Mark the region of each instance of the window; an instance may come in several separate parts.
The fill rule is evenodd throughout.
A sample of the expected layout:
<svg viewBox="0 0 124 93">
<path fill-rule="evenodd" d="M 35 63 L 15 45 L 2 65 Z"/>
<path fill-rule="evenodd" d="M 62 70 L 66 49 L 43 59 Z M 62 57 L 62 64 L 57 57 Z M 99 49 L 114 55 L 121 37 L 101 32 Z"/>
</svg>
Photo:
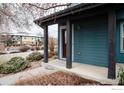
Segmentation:
<svg viewBox="0 0 124 93">
<path fill-rule="evenodd" d="M 121 40 L 121 46 L 120 44 L 121 48 L 121 53 L 124 53 L 124 23 L 122 23 L 121 26 L 120 39 L 121 37 L 120 42 Z"/>
</svg>

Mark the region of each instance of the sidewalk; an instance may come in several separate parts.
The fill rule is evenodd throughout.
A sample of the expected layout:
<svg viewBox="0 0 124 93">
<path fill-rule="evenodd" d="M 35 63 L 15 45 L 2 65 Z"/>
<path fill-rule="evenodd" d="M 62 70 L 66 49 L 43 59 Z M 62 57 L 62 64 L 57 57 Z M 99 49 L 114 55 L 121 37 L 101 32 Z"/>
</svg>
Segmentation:
<svg viewBox="0 0 124 93">
<path fill-rule="evenodd" d="M 55 72 L 59 70 L 55 69 L 45 69 L 45 67 L 44 66 L 30 70 L 22 72 L 20 72 L 16 74 L 7 76 L 0 78 L 0 85 L 10 85 L 14 84 L 16 80 L 28 78 L 33 76 L 40 75 L 50 74 Z"/>
</svg>

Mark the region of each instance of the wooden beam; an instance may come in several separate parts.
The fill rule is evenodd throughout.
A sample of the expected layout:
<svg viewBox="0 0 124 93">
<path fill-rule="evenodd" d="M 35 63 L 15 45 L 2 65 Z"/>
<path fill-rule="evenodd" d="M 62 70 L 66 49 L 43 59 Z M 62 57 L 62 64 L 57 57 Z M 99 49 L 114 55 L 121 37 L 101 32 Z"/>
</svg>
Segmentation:
<svg viewBox="0 0 124 93">
<path fill-rule="evenodd" d="M 116 15 L 115 11 L 111 11 L 113 10 L 109 11 L 108 16 L 108 33 L 109 37 L 108 35 L 109 39 L 109 58 L 108 71 L 108 78 L 113 79 L 117 78 L 116 77 L 116 72 L 115 71 L 116 67 L 114 66 L 116 66 L 115 55 L 115 38 L 116 24 Z"/>
<path fill-rule="evenodd" d="M 44 62 L 47 63 L 48 63 L 48 26 L 44 26 Z"/>
<path fill-rule="evenodd" d="M 71 27 L 70 20 L 68 20 L 67 19 L 66 24 L 67 30 L 66 28 L 67 32 L 67 39 L 66 52 L 66 57 L 67 55 L 66 60 L 66 68 L 72 68 L 72 32 Z"/>
</svg>

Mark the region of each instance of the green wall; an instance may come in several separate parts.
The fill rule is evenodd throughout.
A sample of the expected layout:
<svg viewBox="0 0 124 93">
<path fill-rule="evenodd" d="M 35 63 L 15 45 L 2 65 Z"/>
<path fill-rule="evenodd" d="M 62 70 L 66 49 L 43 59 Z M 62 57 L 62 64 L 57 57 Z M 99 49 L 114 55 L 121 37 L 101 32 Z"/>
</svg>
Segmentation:
<svg viewBox="0 0 124 93">
<path fill-rule="evenodd" d="M 107 17 L 101 16 L 98 16 L 94 17 L 88 18 L 84 20 L 81 19 L 74 23 L 74 61 L 76 61 L 82 63 L 97 65 L 107 67 L 108 65 L 108 36 L 107 21 Z M 120 25 L 123 21 L 124 23 L 124 9 L 116 11 L 117 25 L 115 35 L 116 33 L 116 39 L 115 44 L 116 44 L 115 48 L 116 56 L 116 62 L 119 63 L 124 63 L 124 53 L 120 53 Z M 60 37 L 58 32 L 58 34 L 58 40 Z M 60 48 L 60 47 L 61 46 L 57 47 Z M 58 52 L 60 52 L 59 50 Z"/>
<path fill-rule="evenodd" d="M 116 12 L 117 22 L 116 26 L 117 24 L 116 31 L 116 62 L 120 63 L 124 63 L 124 53 L 121 53 L 120 50 L 120 24 L 123 23 L 124 23 L 124 9 L 122 10 L 120 10 Z"/>
<path fill-rule="evenodd" d="M 108 65 L 108 39 L 107 26 L 107 22 L 106 17 L 102 16 L 96 16 L 98 17 L 94 17 L 90 18 L 80 21 L 80 23 L 75 23 L 74 26 L 74 61 L 82 63 L 90 64 L 94 65 L 107 67 Z"/>
</svg>

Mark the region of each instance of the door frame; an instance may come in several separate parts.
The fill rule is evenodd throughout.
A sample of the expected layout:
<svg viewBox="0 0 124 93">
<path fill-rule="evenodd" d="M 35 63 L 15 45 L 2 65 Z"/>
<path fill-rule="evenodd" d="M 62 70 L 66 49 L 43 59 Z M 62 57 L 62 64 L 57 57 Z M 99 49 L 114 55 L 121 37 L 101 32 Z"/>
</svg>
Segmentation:
<svg viewBox="0 0 124 93">
<path fill-rule="evenodd" d="M 59 37 L 60 35 L 59 40 L 60 40 L 59 43 L 59 48 L 60 46 L 59 51 L 60 51 L 59 54 L 59 58 L 63 60 L 66 60 L 66 58 L 63 58 L 62 54 L 63 55 L 62 40 L 62 30 L 65 29 L 66 29 L 66 25 L 62 26 L 60 26 L 60 30 Z M 74 24 L 72 24 L 72 61 L 74 61 Z"/>
<path fill-rule="evenodd" d="M 67 28 L 65 27 L 67 26 L 60 26 L 60 38 L 59 36 L 60 40 L 60 44 L 59 42 L 60 49 L 59 47 L 60 51 L 59 49 L 60 52 L 59 53 L 60 57 L 58 58 L 65 60 L 67 58 L 63 58 L 63 53 L 62 40 L 62 30 Z"/>
</svg>

